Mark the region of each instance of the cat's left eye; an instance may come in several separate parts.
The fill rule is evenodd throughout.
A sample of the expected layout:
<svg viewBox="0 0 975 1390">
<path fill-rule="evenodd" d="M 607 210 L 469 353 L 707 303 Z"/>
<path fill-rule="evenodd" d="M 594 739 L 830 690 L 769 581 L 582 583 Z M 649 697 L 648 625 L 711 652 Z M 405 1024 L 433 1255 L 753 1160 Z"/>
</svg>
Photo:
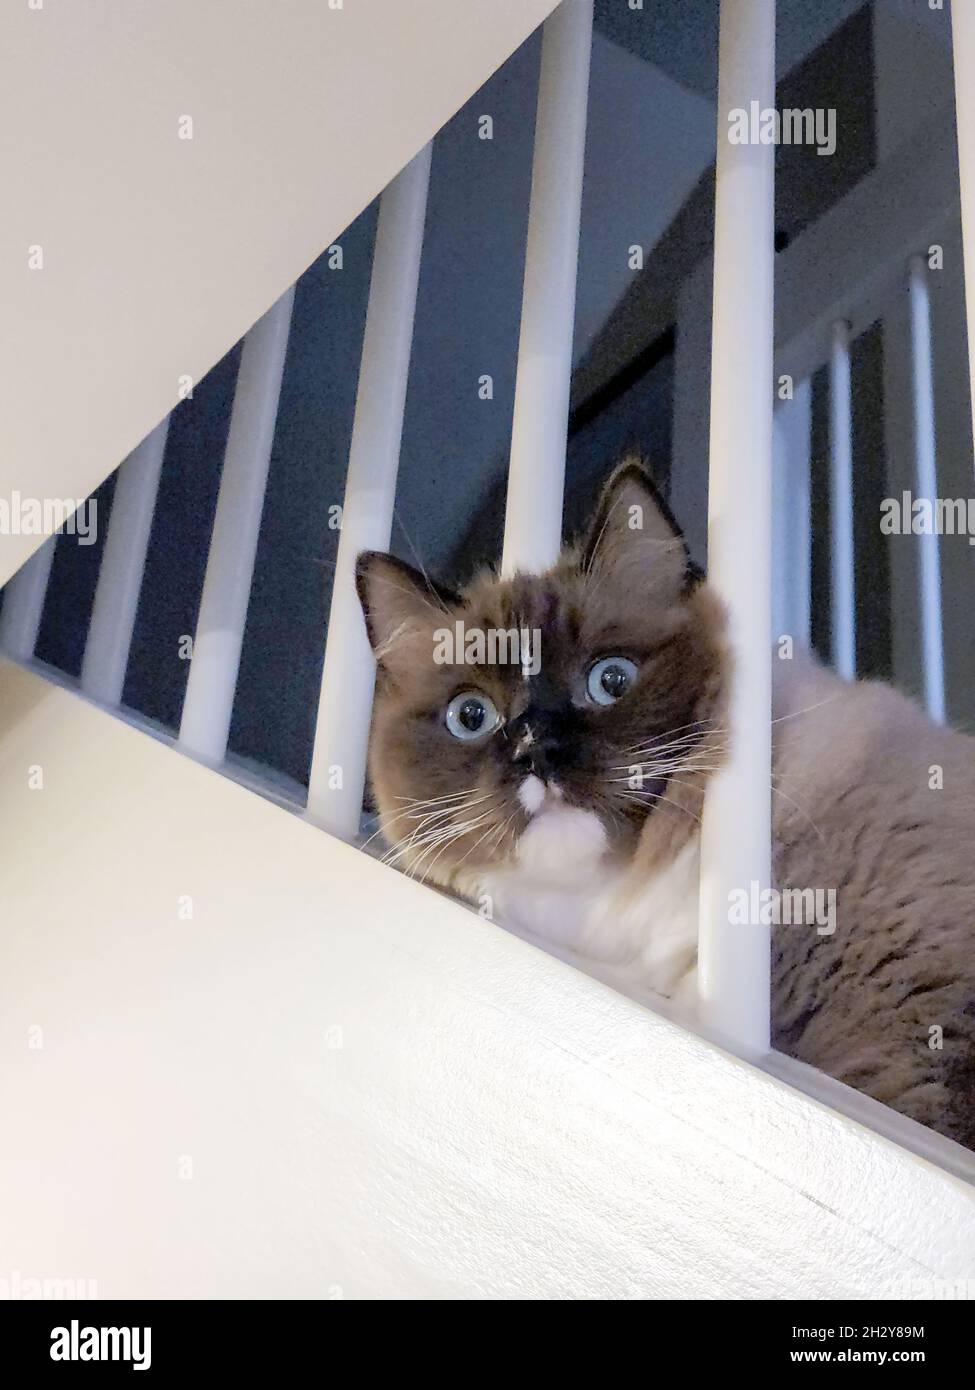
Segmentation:
<svg viewBox="0 0 975 1390">
<path fill-rule="evenodd" d="M 589 670 L 587 681 L 587 692 L 590 699 L 599 705 L 609 705 L 615 703 L 630 689 L 637 674 L 637 667 L 633 662 L 623 656 L 610 656 L 597 661 Z"/>
<path fill-rule="evenodd" d="M 445 713 L 445 723 L 453 736 L 462 741 L 470 741 L 486 737 L 500 725 L 501 717 L 494 703 L 487 695 L 475 690 L 460 693 L 448 703 Z"/>
</svg>

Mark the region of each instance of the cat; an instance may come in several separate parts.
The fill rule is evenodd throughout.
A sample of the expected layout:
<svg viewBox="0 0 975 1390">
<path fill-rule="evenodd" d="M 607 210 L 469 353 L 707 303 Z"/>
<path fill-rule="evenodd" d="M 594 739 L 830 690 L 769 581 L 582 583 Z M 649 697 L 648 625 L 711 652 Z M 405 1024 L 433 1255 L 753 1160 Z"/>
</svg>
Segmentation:
<svg viewBox="0 0 975 1390">
<path fill-rule="evenodd" d="M 606 485 L 586 535 L 541 575 L 481 573 L 456 594 L 392 556 L 367 551 L 357 561 L 357 586 L 378 668 L 369 775 L 391 863 L 467 899 L 504 924 L 645 1000 L 662 995 L 690 1012 L 695 1006 L 700 820 L 706 786 L 725 756 L 730 663 L 724 608 L 690 558 L 680 528 L 639 460 L 624 460 Z M 879 682 L 847 683 L 807 658 L 773 658 L 772 872 L 777 890 L 835 890 L 835 919 L 774 927 L 771 966 L 774 1046 L 975 1149 L 975 739 L 931 723 L 909 699 Z M 473 666 L 443 644 L 459 622 L 466 633 L 509 633 L 509 660 Z M 537 632 L 541 661 L 516 649 Z"/>
</svg>

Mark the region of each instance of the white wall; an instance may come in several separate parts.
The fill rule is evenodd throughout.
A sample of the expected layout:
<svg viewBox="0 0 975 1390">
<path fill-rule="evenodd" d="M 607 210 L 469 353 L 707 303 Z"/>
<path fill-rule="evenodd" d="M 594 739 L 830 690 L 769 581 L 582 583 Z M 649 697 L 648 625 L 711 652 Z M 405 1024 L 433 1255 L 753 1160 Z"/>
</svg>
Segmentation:
<svg viewBox="0 0 975 1390">
<path fill-rule="evenodd" d="M 0 664 L 0 1115 L 0 1277 L 96 1279 L 99 1296 L 587 1297 L 881 1297 L 925 1289 L 924 1280 L 975 1276 L 975 1190 L 691 1035 L 60 689 Z M 43 790 L 29 790 L 30 768 L 43 769 Z M 178 906 L 189 896 L 194 917 L 181 921 Z"/>
<path fill-rule="evenodd" d="M 0 169 L 5 204 L 0 236 L 0 300 L 5 306 L 0 351 L 0 494 L 83 499 L 176 402 L 181 374 L 198 380 L 343 229 L 553 8 L 551 0 L 350 0 L 336 11 L 324 0 L 165 0 L 86 0 L 82 5 L 50 0 L 39 11 L 22 4 L 3 6 L 0 45 L 16 59 L 8 64 L 0 93 L 0 119 L 8 133 Z M 37 546 L 38 537 L 3 534 L 0 538 L 0 584 Z M 43 249 L 43 269 L 28 270 L 29 247 Z M 193 117 L 193 140 L 179 139 L 180 117 Z"/>
</svg>

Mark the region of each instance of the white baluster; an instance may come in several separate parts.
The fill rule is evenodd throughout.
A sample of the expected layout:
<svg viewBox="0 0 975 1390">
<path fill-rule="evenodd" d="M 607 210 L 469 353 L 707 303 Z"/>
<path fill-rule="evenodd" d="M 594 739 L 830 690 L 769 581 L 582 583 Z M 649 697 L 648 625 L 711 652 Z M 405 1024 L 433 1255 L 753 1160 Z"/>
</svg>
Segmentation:
<svg viewBox="0 0 975 1390">
<path fill-rule="evenodd" d="M 938 496 L 930 303 L 926 261 L 918 254 L 911 259 L 909 270 L 913 418 L 914 424 L 914 488 L 916 496 L 930 500 L 933 515 Z M 945 717 L 945 683 L 939 535 L 933 530 L 916 538 L 919 549 L 919 603 L 925 707 L 931 718 L 943 724 Z"/>
<path fill-rule="evenodd" d="M 721 0 L 720 23 L 710 440 L 708 561 L 709 579 L 727 606 L 735 660 L 730 699 L 730 750 L 728 762 L 709 787 L 703 819 L 701 853 L 700 996 L 703 1019 L 715 1032 L 746 1053 L 763 1053 L 769 1042 L 770 934 L 753 913 L 747 926 L 731 923 L 733 895 L 770 886 L 770 531 L 772 456 L 774 146 L 729 142 L 729 113 L 757 102 L 763 110 L 775 104 L 775 0 Z"/>
<path fill-rule="evenodd" d="M 853 680 L 856 673 L 852 420 L 849 325 L 842 320 L 833 324 L 829 379 L 830 428 L 831 608 L 832 660 L 836 670 L 844 679 Z"/>
<path fill-rule="evenodd" d="M 533 168 L 507 493 L 502 572 L 541 571 L 555 562 L 561 547 L 563 498 L 581 202 L 594 0 L 564 0 L 544 25 L 535 132 Z"/>
<path fill-rule="evenodd" d="M 375 675 L 375 666 L 355 588 L 355 560 L 362 550 L 387 550 L 390 542 L 431 160 L 428 144 L 383 192 L 380 206 L 339 543 L 333 587 L 307 805 L 308 817 L 343 839 L 354 840 L 360 823 Z"/>
<path fill-rule="evenodd" d="M 56 542 L 56 536 L 50 536 L 9 580 L 4 590 L 3 605 L 0 611 L 0 648 L 15 660 L 26 661 L 33 656 L 41 621 Z"/>
<path fill-rule="evenodd" d="M 772 639 L 789 634 L 801 648 L 810 645 L 811 607 L 811 504 L 810 481 L 811 425 L 811 382 L 807 379 L 795 384 L 792 399 L 777 402 L 774 415 L 774 454 L 772 532 Z"/>
<path fill-rule="evenodd" d="M 223 760 L 228 738 L 287 345 L 294 294 L 292 286 L 247 334 L 242 351 L 178 742 L 185 749 L 210 763 Z"/>
<path fill-rule="evenodd" d="M 121 700 L 143 575 L 150 532 L 169 427 L 169 415 L 137 447 L 121 465 L 115 485 L 105 546 L 101 561 L 79 682 L 83 691 L 106 704 L 117 705 Z"/>
</svg>

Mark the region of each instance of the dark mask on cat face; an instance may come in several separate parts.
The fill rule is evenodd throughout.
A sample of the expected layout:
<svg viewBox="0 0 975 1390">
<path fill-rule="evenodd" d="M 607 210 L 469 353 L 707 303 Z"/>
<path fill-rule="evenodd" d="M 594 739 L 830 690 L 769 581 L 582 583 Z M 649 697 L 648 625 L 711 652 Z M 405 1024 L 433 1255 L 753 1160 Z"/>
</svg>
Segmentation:
<svg viewBox="0 0 975 1390">
<path fill-rule="evenodd" d="M 704 783 L 720 757 L 725 662 L 721 608 L 691 564 L 679 530 L 641 467 L 625 462 L 608 482 L 584 543 L 565 551 L 550 572 L 502 579 L 483 573 L 459 594 L 447 592 L 395 558 L 370 552 L 359 557 L 356 579 L 379 672 L 369 771 L 392 861 L 445 885 L 516 860 L 519 840 L 534 816 L 553 806 L 580 808 L 598 818 L 611 853 L 622 857 L 640 849 L 650 860 L 671 855 L 697 826 Z"/>
</svg>

